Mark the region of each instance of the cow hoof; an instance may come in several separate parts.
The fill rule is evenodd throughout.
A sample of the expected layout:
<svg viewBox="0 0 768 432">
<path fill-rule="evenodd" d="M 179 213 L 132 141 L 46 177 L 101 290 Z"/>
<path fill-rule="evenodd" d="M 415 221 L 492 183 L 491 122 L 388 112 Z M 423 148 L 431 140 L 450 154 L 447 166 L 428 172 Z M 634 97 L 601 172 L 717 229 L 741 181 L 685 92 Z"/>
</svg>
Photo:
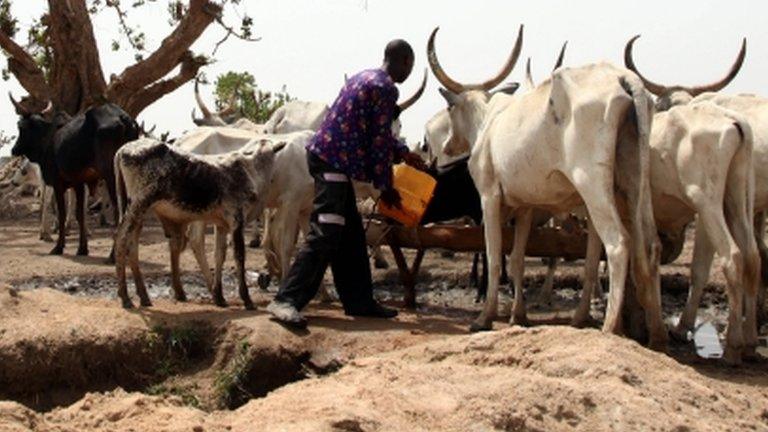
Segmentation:
<svg viewBox="0 0 768 432">
<path fill-rule="evenodd" d="M 39 239 L 45 242 L 49 242 L 50 243 L 54 242 L 53 238 L 48 234 L 41 234 L 39 237 Z"/>
<path fill-rule="evenodd" d="M 62 255 L 63 253 L 63 246 L 56 246 L 51 250 L 49 254 L 52 255 Z"/>
<path fill-rule="evenodd" d="M 145 299 L 141 299 L 140 301 L 140 305 L 143 307 L 152 307 L 152 305 L 151 301 L 147 298 Z"/>
<path fill-rule="evenodd" d="M 174 297 L 176 301 L 181 302 L 186 302 L 187 300 L 187 298 L 184 292 L 180 290 L 176 290 L 175 293 Z"/>
<path fill-rule="evenodd" d="M 134 306 L 131 300 L 127 298 L 126 299 L 122 299 L 122 307 L 125 309 L 133 309 L 134 307 Z"/>
<path fill-rule="evenodd" d="M 470 332 L 475 333 L 483 331 L 488 331 L 492 330 L 492 324 L 489 322 L 473 322 L 470 326 L 469 330 Z"/>
<path fill-rule="evenodd" d="M 257 284 L 261 290 L 266 291 L 268 288 L 271 282 L 271 278 L 269 274 L 264 273 L 259 275 L 257 279 Z"/>
<path fill-rule="evenodd" d="M 727 365 L 733 366 L 737 366 L 741 365 L 742 361 L 742 350 L 740 349 L 730 347 L 726 345 L 723 356 L 723 359 Z"/>
<path fill-rule="evenodd" d="M 226 300 L 222 297 L 219 298 L 215 298 L 214 300 L 214 304 L 218 307 L 223 308 L 227 308 L 228 306 Z"/>
<path fill-rule="evenodd" d="M 252 239 L 248 244 L 249 247 L 255 249 L 260 247 L 260 243 L 261 243 L 260 239 Z"/>
<path fill-rule="evenodd" d="M 377 269 L 387 269 L 389 268 L 389 264 L 386 260 L 380 259 L 374 259 L 374 267 Z"/>
<path fill-rule="evenodd" d="M 89 252 L 87 247 L 79 247 L 76 253 L 77 256 L 88 256 Z"/>
<path fill-rule="evenodd" d="M 246 301 L 244 301 L 244 308 L 247 310 L 255 310 L 255 307 L 252 301 L 250 300 Z"/>
<path fill-rule="evenodd" d="M 526 327 L 530 326 L 530 322 L 527 317 L 526 315 L 519 315 L 517 316 L 513 315 L 510 319 L 509 324 L 519 326 Z"/>
<path fill-rule="evenodd" d="M 687 344 L 691 341 L 689 338 L 689 330 L 677 327 L 670 331 L 671 340 L 675 343 L 680 344 Z"/>
</svg>

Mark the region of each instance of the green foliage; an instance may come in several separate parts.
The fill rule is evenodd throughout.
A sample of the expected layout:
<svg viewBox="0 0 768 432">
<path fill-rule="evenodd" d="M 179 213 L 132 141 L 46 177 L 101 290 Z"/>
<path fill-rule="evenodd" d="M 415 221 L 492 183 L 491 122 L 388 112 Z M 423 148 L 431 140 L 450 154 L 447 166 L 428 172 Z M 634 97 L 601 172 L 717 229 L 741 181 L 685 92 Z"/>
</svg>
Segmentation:
<svg viewBox="0 0 768 432">
<path fill-rule="evenodd" d="M 4 131 L 0 130 L 0 148 L 1 148 L 7 145 L 11 145 L 15 139 L 15 137 L 13 136 L 7 135 Z"/>
<path fill-rule="evenodd" d="M 11 14 L 10 10 L 11 4 L 10 0 L 0 0 L 0 31 L 6 34 L 11 37 L 14 37 L 18 31 L 18 20 L 14 18 Z"/>
<path fill-rule="evenodd" d="M 225 406 L 231 406 L 238 395 L 250 394 L 245 386 L 245 382 L 251 369 L 251 346 L 248 341 L 242 340 L 232 360 L 227 367 L 219 372 L 214 380 L 215 392 L 218 400 Z"/>
<path fill-rule="evenodd" d="M 236 110 L 244 117 L 256 123 L 265 123 L 277 109 L 293 99 L 288 93 L 285 86 L 278 92 L 265 91 L 258 88 L 253 75 L 248 72 L 237 72 L 231 71 L 219 76 L 215 82 L 217 99 L 216 104 L 219 110 L 227 106 L 234 99 Z"/>
<path fill-rule="evenodd" d="M 198 389 L 196 385 L 188 386 L 190 387 L 175 385 L 156 384 L 149 387 L 145 390 L 146 394 L 155 396 L 172 395 L 180 397 L 184 405 L 196 408 L 200 408 L 201 403 L 193 391 Z"/>
</svg>

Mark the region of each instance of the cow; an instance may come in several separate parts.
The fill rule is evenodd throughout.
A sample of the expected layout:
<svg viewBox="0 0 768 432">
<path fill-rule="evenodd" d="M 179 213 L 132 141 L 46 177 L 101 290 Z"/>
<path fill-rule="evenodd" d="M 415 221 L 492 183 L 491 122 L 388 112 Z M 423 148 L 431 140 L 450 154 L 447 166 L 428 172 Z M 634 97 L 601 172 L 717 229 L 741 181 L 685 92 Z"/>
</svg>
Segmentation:
<svg viewBox="0 0 768 432">
<path fill-rule="evenodd" d="M 470 171 L 481 198 L 489 272 L 489 292 L 483 312 L 469 329 L 476 331 L 490 329 L 497 313 L 499 262 L 502 252 L 502 224 L 512 215 L 515 219 L 515 237 L 509 264 L 516 290 L 510 323 L 527 324 L 527 317 L 523 295 L 524 254 L 534 209 L 562 213 L 586 204 L 593 229 L 605 245 L 610 277 L 610 292 L 603 332 L 621 333 L 621 315 L 628 272 L 637 286 L 637 298 L 645 313 L 651 348 L 664 349 L 668 337 L 662 318 L 658 267 L 660 247 L 653 218 L 648 177 L 649 139 L 652 108 L 650 98 L 639 78 L 631 71 L 606 63 L 560 68 L 550 78 L 531 90 L 509 96 L 504 94 L 489 96 L 488 91 L 500 83 L 513 69 L 521 51 L 523 30 L 521 25 L 514 49 L 500 73 L 483 83 L 468 85 L 451 79 L 439 63 L 435 50 L 436 27 L 429 38 L 427 53 L 432 72 L 443 86 L 440 91 L 447 103 L 451 120 L 451 133 L 444 147 L 449 156 L 471 151 L 469 162 Z"/>
<path fill-rule="evenodd" d="M 721 90 L 735 77 L 743 63 L 746 52 L 746 39 L 728 75 L 713 85 L 696 87 L 676 86 L 661 86 L 648 80 L 638 71 L 633 60 L 633 45 L 640 36 L 634 36 L 625 46 L 625 64 L 643 79 L 647 88 L 658 96 L 651 137 L 651 186 L 655 219 L 659 230 L 667 238 L 682 238 L 686 226 L 696 218 L 696 226 L 693 261 L 691 265 L 691 287 L 684 311 L 672 334 L 678 339 L 685 340 L 695 324 L 696 314 L 704 287 L 707 283 L 714 254 L 718 254 L 727 283 L 729 313 L 724 359 L 731 364 L 741 363 L 742 357 L 753 357 L 758 342 L 756 315 L 760 265 L 760 259 L 752 221 L 755 209 L 755 175 L 753 165 L 754 134 L 748 117 L 703 98 L 693 99 L 702 94 Z"/>
<path fill-rule="evenodd" d="M 19 117 L 19 135 L 11 153 L 16 156 L 24 155 L 31 161 L 40 165 L 44 182 L 53 187 L 59 219 L 58 224 L 58 239 L 50 254 L 62 255 L 65 244 L 65 216 L 66 212 L 65 191 L 74 187 L 76 198 L 76 215 L 79 226 L 79 243 L 77 255 L 88 255 L 87 232 L 85 224 L 85 186 L 90 186 L 93 191 L 97 182 L 102 179 L 106 180 L 113 207 L 116 200 L 114 184 L 113 161 L 115 152 L 125 143 L 138 138 L 138 126 L 133 118 L 116 105 L 108 103 L 92 107 L 73 117 L 63 112 L 54 113 L 52 102 L 41 113 L 33 113 L 9 95 Z M 111 252 L 109 262 L 114 257 Z"/>
<path fill-rule="evenodd" d="M 286 143 L 277 139 L 260 138 L 251 140 L 237 151 L 216 155 L 196 155 L 153 139 L 143 138 L 122 147 L 115 156 L 114 164 L 119 192 L 120 221 L 115 242 L 118 294 L 124 308 L 132 308 L 133 304 L 127 293 L 125 269 L 127 255 L 142 306 L 152 306 L 139 268 L 138 255 L 138 243 L 143 217 L 148 210 L 152 210 L 161 222 L 170 242 L 172 283 L 176 300 L 185 301 L 186 297 L 180 282 L 179 269 L 179 255 L 184 247 L 186 227 L 189 223 L 202 221 L 216 225 L 216 250 L 215 283 L 212 292 L 215 304 L 223 307 L 227 305 L 222 293 L 221 274 L 226 251 L 227 233 L 232 233 L 238 283 L 240 296 L 246 309 L 254 309 L 245 280 L 245 247 L 243 234 L 245 223 L 251 213 L 260 211 L 271 179 L 274 156 Z"/>
</svg>

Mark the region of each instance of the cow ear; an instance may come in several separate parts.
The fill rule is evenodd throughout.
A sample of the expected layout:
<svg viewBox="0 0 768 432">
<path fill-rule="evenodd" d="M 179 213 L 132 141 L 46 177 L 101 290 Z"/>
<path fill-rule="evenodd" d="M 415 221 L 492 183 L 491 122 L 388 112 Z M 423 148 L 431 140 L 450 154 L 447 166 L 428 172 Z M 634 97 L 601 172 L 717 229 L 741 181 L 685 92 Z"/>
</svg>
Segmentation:
<svg viewBox="0 0 768 432">
<path fill-rule="evenodd" d="M 441 87 L 439 90 L 440 94 L 443 96 L 447 103 L 449 107 L 451 107 L 455 105 L 458 101 L 458 95 L 452 92 L 451 91 Z"/>
<path fill-rule="evenodd" d="M 503 86 L 493 91 L 492 94 L 501 93 L 509 95 L 513 95 L 519 88 L 520 87 L 520 83 L 516 82 L 511 82 L 507 83 Z"/>
<path fill-rule="evenodd" d="M 271 148 L 273 153 L 276 154 L 286 147 L 287 143 L 287 141 L 280 141 L 272 144 L 272 148 Z"/>
</svg>

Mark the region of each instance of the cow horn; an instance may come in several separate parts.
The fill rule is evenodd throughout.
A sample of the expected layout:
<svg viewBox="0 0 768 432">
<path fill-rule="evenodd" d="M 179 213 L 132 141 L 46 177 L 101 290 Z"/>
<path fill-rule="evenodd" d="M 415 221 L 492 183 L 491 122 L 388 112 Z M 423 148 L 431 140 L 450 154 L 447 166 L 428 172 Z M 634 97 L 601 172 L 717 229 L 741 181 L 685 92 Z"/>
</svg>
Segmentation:
<svg viewBox="0 0 768 432">
<path fill-rule="evenodd" d="M 497 75 L 493 78 L 479 84 L 466 85 L 458 83 L 449 77 L 441 67 L 436 54 L 434 46 L 434 40 L 439 27 L 435 28 L 429 39 L 428 46 L 428 60 L 431 68 L 436 77 L 444 86 L 455 93 L 459 93 L 465 90 L 480 90 L 489 91 L 501 83 L 512 71 L 519 57 L 522 47 L 524 26 L 522 24 L 519 29 L 517 40 L 513 49 L 505 64 Z"/>
<path fill-rule="evenodd" d="M 41 112 L 40 114 L 44 116 L 48 116 L 48 115 L 53 113 L 53 102 L 50 100 L 49 100 L 47 105 L 46 106 Z"/>
<path fill-rule="evenodd" d="M 203 101 L 199 93 L 199 80 L 195 79 L 194 92 L 196 101 L 198 105 L 201 110 L 204 119 L 208 119 L 212 117 L 212 114 Z M 194 113 L 193 116 L 194 118 Z"/>
<path fill-rule="evenodd" d="M 428 76 L 428 72 L 426 68 L 424 70 L 424 76 L 420 86 L 416 92 L 409 98 L 403 102 L 399 104 L 400 111 L 401 113 L 412 106 L 423 94 L 426 87 L 427 80 Z"/>
<path fill-rule="evenodd" d="M 742 46 L 736 59 L 728 73 L 724 78 L 716 82 L 707 85 L 692 87 L 688 89 L 689 92 L 693 97 L 706 92 L 716 92 L 727 86 L 738 74 L 745 60 L 747 41 L 745 37 L 742 42 Z"/>
<path fill-rule="evenodd" d="M 535 86 L 532 75 L 531 68 L 531 59 L 532 58 L 528 57 L 526 63 L 525 76 L 525 80 L 526 86 L 530 89 L 531 89 Z"/>
<path fill-rule="evenodd" d="M 205 123 L 205 118 L 197 118 L 195 114 L 196 112 L 195 108 L 193 108 L 191 114 L 191 118 L 194 124 L 199 125 L 201 125 L 204 121 Z"/>
<path fill-rule="evenodd" d="M 633 46 L 635 42 L 641 35 L 636 35 L 627 42 L 624 52 L 624 62 L 626 67 L 633 72 L 640 78 L 647 90 L 656 95 L 657 96 L 661 96 L 668 91 L 668 87 L 653 82 L 649 80 L 643 75 L 640 73 L 635 64 L 633 58 Z"/>
<path fill-rule="evenodd" d="M 553 69 L 553 71 L 561 67 L 563 63 L 564 59 L 565 52 L 567 47 L 568 41 L 565 41 L 562 47 Z"/>
<path fill-rule="evenodd" d="M 29 115 L 30 113 L 28 109 L 26 108 L 19 102 L 14 98 L 11 92 L 9 92 L 9 97 L 14 107 L 17 114 L 20 115 Z"/>
</svg>

